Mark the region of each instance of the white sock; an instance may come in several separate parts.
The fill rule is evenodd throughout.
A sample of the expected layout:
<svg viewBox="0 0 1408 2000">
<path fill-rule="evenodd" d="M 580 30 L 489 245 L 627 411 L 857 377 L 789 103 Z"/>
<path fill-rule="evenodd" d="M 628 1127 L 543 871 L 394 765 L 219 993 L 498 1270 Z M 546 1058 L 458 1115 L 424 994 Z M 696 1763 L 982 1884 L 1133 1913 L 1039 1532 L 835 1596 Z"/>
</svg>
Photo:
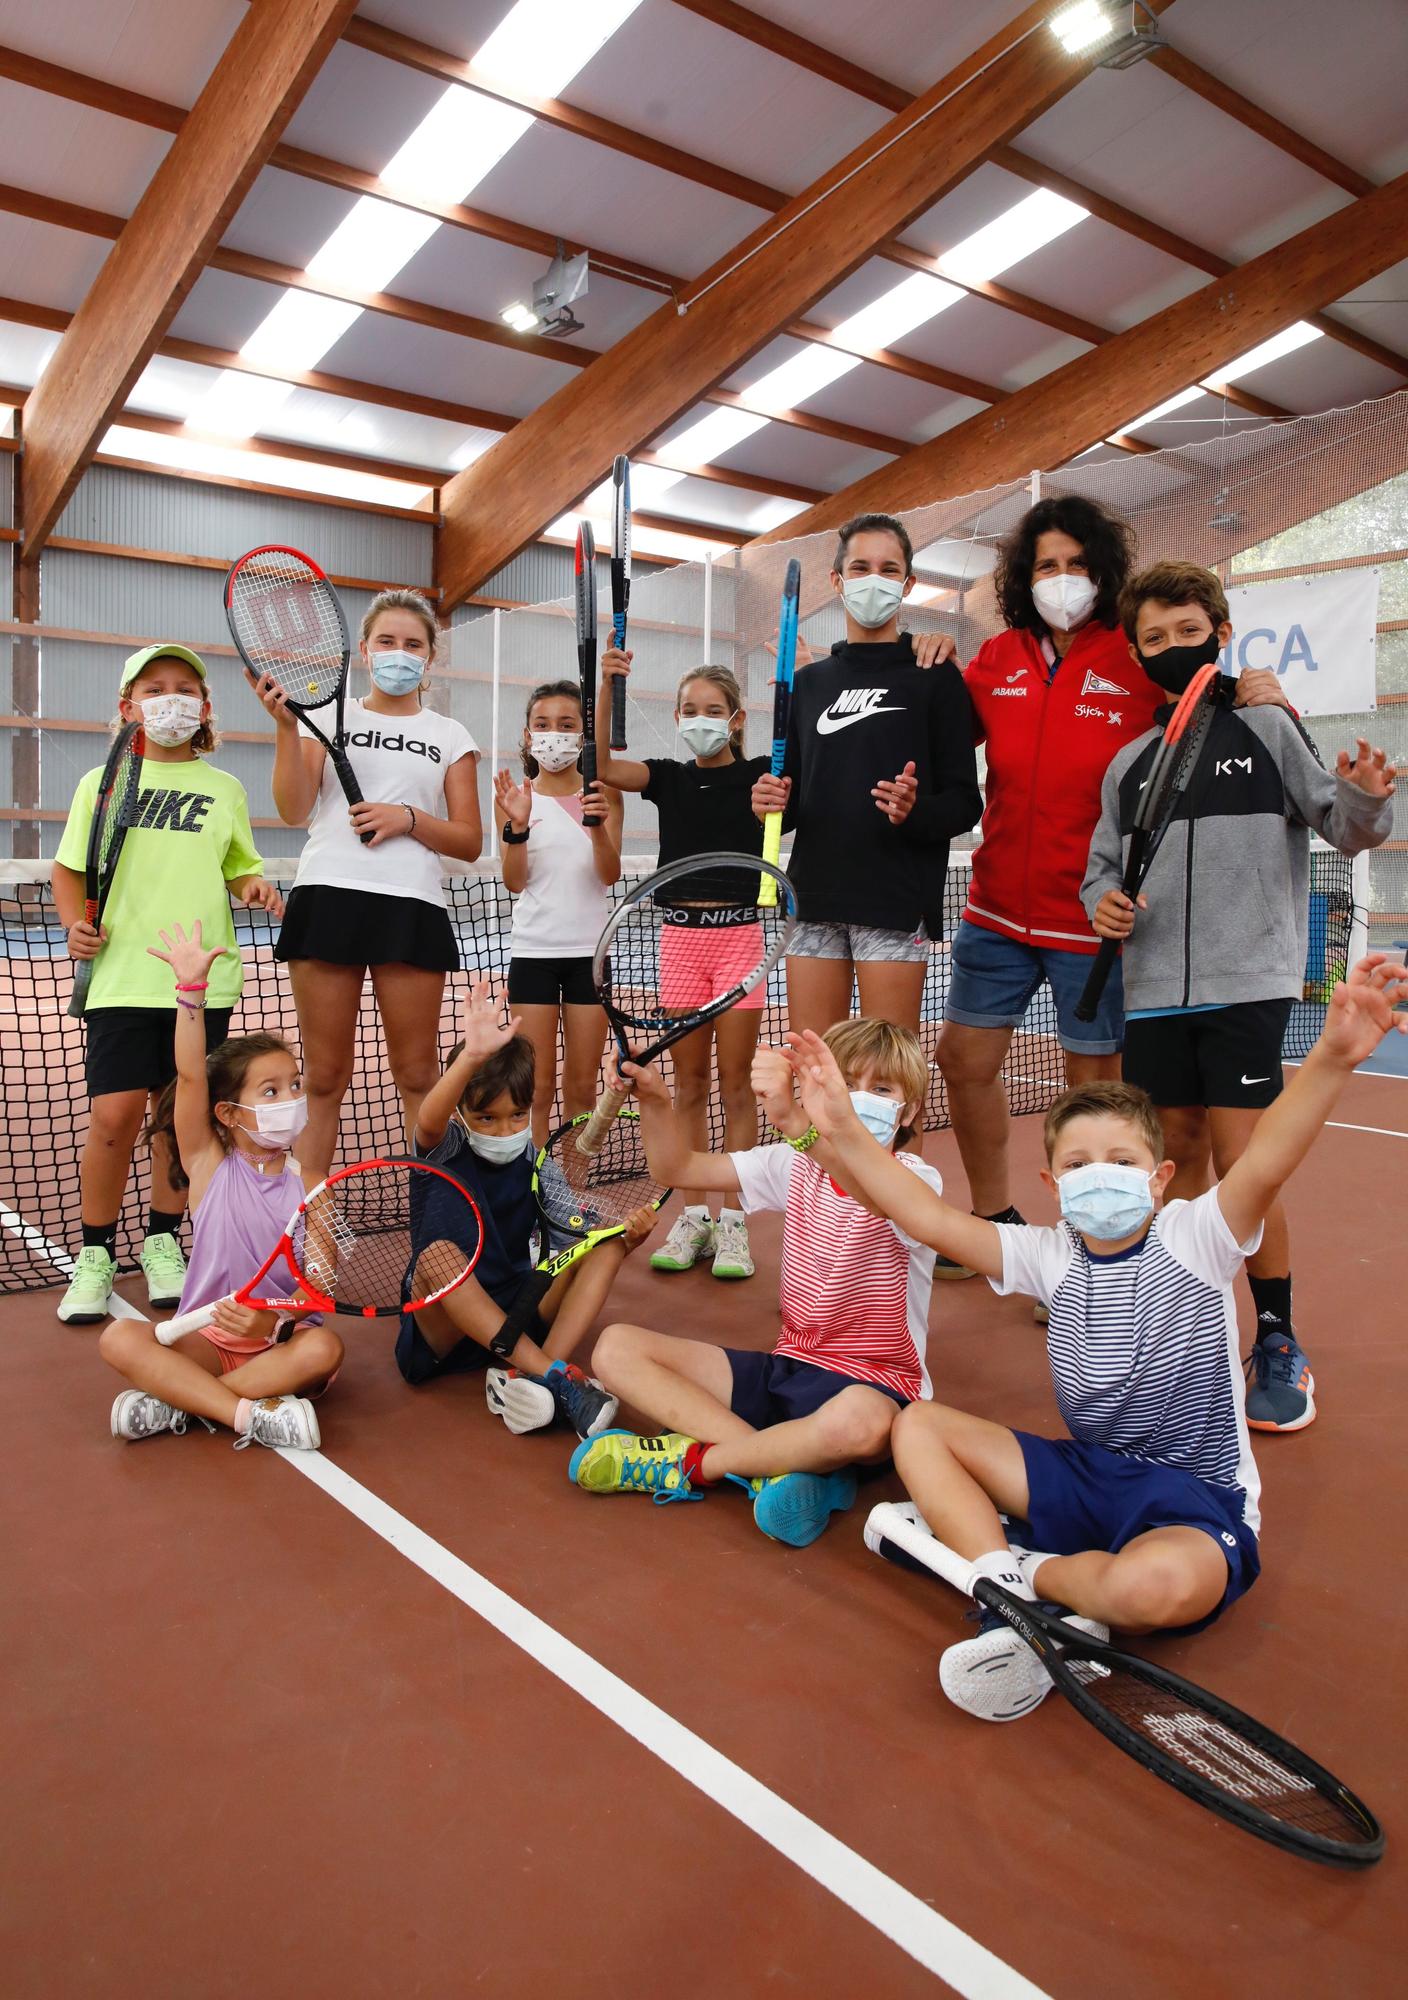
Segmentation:
<svg viewBox="0 0 1408 2000">
<path fill-rule="evenodd" d="M 1005 1545 L 1000 1549 L 989 1552 L 977 1558 L 971 1566 L 964 1587 L 970 1596 L 974 1594 L 974 1584 L 981 1579 L 988 1580 L 1008 1592 L 1012 1597 L 1035 1602 L 1035 1593 L 1013 1552 Z"/>
<path fill-rule="evenodd" d="M 1036 1589 L 1035 1578 L 1042 1565 L 1053 1558 L 1053 1552 L 1041 1552 L 1022 1549 L 1011 1549 L 1009 1552 L 1015 1565 L 1030 1588 L 1032 1596 L 1039 1599 L 1042 1594 Z"/>
<path fill-rule="evenodd" d="M 686 1205 L 682 1211 L 683 1216 L 690 1217 L 703 1221 L 708 1221 L 712 1220 L 707 1204 L 698 1204 L 696 1205 Z"/>
<path fill-rule="evenodd" d="M 731 1220 L 741 1223 L 745 1222 L 745 1213 L 740 1209 L 731 1209 L 721 1205 L 719 1216 L 719 1221 Z"/>
</svg>

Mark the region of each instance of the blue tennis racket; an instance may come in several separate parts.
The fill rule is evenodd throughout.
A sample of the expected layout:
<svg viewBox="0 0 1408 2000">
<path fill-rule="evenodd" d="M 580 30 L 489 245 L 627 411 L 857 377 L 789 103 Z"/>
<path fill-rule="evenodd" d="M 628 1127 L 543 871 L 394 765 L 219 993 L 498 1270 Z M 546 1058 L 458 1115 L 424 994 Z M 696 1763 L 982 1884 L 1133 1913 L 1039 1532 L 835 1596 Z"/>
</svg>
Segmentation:
<svg viewBox="0 0 1408 2000">
<path fill-rule="evenodd" d="M 781 602 L 774 696 L 774 726 L 769 767 L 773 776 L 782 777 L 785 760 L 794 682 L 799 617 L 800 563 L 795 557 L 789 561 L 785 575 Z M 781 812 L 771 812 L 765 817 L 762 859 L 776 867 L 780 860 L 783 816 Z M 759 884 L 758 906 L 772 908 L 776 904 L 777 886 L 775 878 L 765 873 Z"/>
</svg>

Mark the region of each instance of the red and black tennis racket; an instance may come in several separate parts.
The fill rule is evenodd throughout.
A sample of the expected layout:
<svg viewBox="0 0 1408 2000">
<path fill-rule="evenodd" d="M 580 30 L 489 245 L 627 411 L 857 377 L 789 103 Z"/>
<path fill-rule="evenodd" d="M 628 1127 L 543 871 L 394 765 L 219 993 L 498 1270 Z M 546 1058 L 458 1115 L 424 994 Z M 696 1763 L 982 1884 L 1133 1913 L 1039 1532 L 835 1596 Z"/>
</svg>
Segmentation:
<svg viewBox="0 0 1408 2000">
<path fill-rule="evenodd" d="M 144 727 L 137 722 L 123 725 L 113 744 L 101 774 L 89 830 L 85 864 L 84 921 L 99 930 L 123 846 L 136 814 L 145 744 Z M 76 1019 L 85 1015 L 95 959 L 76 959 L 72 989 L 67 1012 Z"/>
<path fill-rule="evenodd" d="M 267 1260 L 253 1278 L 227 1297 L 236 1304 L 262 1310 L 338 1312 L 364 1318 L 389 1317 L 416 1310 L 453 1292 L 472 1273 L 483 1246 L 482 1222 L 476 1203 L 456 1179 L 427 1161 L 392 1158 L 366 1161 L 336 1171 L 303 1199 Z M 206 1329 L 216 1301 L 209 1301 L 156 1326 L 157 1340 L 168 1346 L 185 1334 Z"/>
<path fill-rule="evenodd" d="M 630 460 L 619 454 L 613 461 L 612 480 L 613 491 L 612 548 L 610 571 L 612 606 L 612 646 L 618 649 L 625 648 L 631 581 L 631 531 Z M 626 685 L 623 678 L 616 676 L 612 678 L 610 746 L 613 752 L 627 749 Z"/>
<path fill-rule="evenodd" d="M 1135 813 L 1121 889 L 1131 900 L 1137 897 L 1170 824 L 1176 816 L 1200 764 L 1219 699 L 1220 666 L 1216 661 L 1199 669 L 1173 709 L 1149 769 Z M 1111 971 L 1121 949 L 1122 939 L 1103 938 L 1075 1011 L 1079 1020 L 1093 1021 Z"/>
<path fill-rule="evenodd" d="M 595 714 L 598 681 L 597 668 L 597 595 L 594 534 L 589 522 L 581 520 L 578 526 L 575 554 L 575 621 L 583 736 L 581 766 L 584 790 L 589 790 L 597 781 L 597 755 Z M 584 814 L 583 825 L 590 827 L 602 824 L 600 815 L 588 817 Z"/>
<path fill-rule="evenodd" d="M 351 647 L 347 621 L 337 592 L 317 564 L 299 551 L 278 546 L 266 546 L 249 551 L 230 568 L 224 587 L 224 605 L 229 631 L 248 675 L 255 684 L 268 675 L 287 693 L 289 705 L 326 750 L 349 805 L 361 804 L 363 795 L 345 750 L 345 708 Z M 332 730 L 314 720 L 314 713 L 333 706 Z M 364 845 L 373 836 L 363 833 Z"/>
</svg>

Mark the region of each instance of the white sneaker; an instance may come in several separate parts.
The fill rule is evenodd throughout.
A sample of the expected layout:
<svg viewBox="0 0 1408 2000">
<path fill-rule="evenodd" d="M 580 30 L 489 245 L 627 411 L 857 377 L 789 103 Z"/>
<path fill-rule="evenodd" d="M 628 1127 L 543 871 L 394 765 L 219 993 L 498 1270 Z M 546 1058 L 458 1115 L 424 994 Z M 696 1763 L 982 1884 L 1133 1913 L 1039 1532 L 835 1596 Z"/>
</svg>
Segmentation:
<svg viewBox="0 0 1408 2000">
<path fill-rule="evenodd" d="M 978 1635 L 949 1646 L 940 1657 L 939 1682 L 949 1699 L 972 1716 L 992 1723 L 1016 1719 L 1038 1706 L 1052 1687 L 1051 1676 L 1034 1651 L 998 1613 L 983 1608 Z M 1104 1642 L 1110 1637 L 1105 1625 L 1066 1613 L 1065 1620 L 1074 1628 Z"/>
<path fill-rule="evenodd" d="M 252 1443 L 274 1448 L 318 1449 L 321 1442 L 319 1424 L 312 1403 L 305 1398 L 291 1395 L 261 1399 L 253 1405 L 250 1430 L 235 1439 L 235 1449 L 243 1449 Z"/>
<path fill-rule="evenodd" d="M 75 1263 L 74 1274 L 56 1311 L 59 1319 L 65 1323 L 82 1325 L 99 1323 L 110 1316 L 110 1304 L 117 1267 L 116 1261 L 102 1246 L 85 1246 L 80 1251 Z"/>
<path fill-rule="evenodd" d="M 491 1413 L 501 1418 L 511 1433 L 517 1435 L 546 1427 L 554 1421 L 557 1409 L 556 1399 L 545 1382 L 514 1368 L 492 1367 L 486 1373 L 486 1403 Z"/>
<path fill-rule="evenodd" d="M 110 1423 L 112 1436 L 134 1441 L 169 1431 L 179 1435 L 185 1433 L 188 1421 L 187 1414 L 153 1396 L 135 1389 L 128 1389 L 118 1395 L 112 1407 Z"/>
<path fill-rule="evenodd" d="M 688 1271 L 699 1259 L 713 1252 L 715 1238 L 715 1226 L 706 1207 L 701 1206 L 685 1207 L 676 1219 L 663 1245 L 653 1253 L 650 1260 L 652 1269 L 669 1272 Z"/>
<path fill-rule="evenodd" d="M 754 1275 L 755 1266 L 752 1258 L 745 1217 L 741 1211 L 722 1209 L 714 1231 L 715 1252 L 712 1265 L 712 1276 L 728 1280 L 749 1278 Z"/>
</svg>

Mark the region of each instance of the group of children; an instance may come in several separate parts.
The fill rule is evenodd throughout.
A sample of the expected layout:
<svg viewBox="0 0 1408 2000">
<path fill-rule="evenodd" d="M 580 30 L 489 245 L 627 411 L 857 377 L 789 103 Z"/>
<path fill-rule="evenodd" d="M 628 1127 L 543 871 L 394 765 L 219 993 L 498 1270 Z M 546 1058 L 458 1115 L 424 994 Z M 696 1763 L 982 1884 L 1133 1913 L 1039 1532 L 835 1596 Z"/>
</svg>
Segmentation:
<svg viewBox="0 0 1408 2000">
<path fill-rule="evenodd" d="M 1199 1103 L 1198 1016 L 1250 1007 L 1237 1046 L 1277 1078 L 1285 1010 L 1255 990 L 1304 965 L 1307 821 L 1348 849 L 1385 836 L 1393 775 L 1366 743 L 1328 780 L 1293 720 L 1276 707 L 1218 716 L 1247 795 L 1178 824 L 1135 912 L 1118 892 L 1122 845 L 1154 735 L 1130 743 L 1111 764 L 1083 891 L 1095 934 L 1124 936 L 1143 1081 L 1076 1084 L 1047 1113 L 1045 1181 L 1062 1213 L 1050 1229 L 959 1212 L 919 1153 L 930 1070 L 915 1030 L 950 838 L 979 817 L 972 725 L 960 676 L 935 646 L 912 647 L 895 624 L 913 567 L 901 525 L 869 516 L 843 530 L 831 580 L 846 609 L 847 639 L 802 675 L 786 778 L 744 755 L 741 690 L 725 668 L 698 668 L 680 683 L 675 716 L 687 758 L 636 760 L 610 752 L 602 701 L 597 787 L 582 791 L 580 694 L 569 681 L 535 688 L 527 707 L 521 783 L 504 769 L 493 780 L 515 922 L 506 998 L 475 978 L 462 1004 L 462 1037 L 443 1073 L 402 1089 L 411 1144 L 469 1188 L 484 1220 L 484 1249 L 474 1275 L 440 1303 L 403 1316 L 395 1357 L 408 1382 L 480 1366 L 489 1408 L 517 1434 L 563 1420 L 578 1434 L 569 1476 L 588 1493 L 643 1492 L 666 1504 L 736 1484 L 768 1537 L 803 1547 L 855 1498 L 857 1469 L 893 1460 L 931 1528 L 985 1575 L 1100 1629 L 1189 1628 L 1213 1618 L 1257 1576 L 1258 1480 L 1248 1441 L 1231 1281 L 1279 1218 L 1278 1190 L 1312 1143 L 1346 1077 L 1392 1026 L 1404 970 L 1371 954 L 1335 992 L 1317 1048 L 1282 1096 L 1269 1090 L 1250 1118 L 1213 1120 L 1218 1186 L 1200 1189 L 1163 1135 L 1157 1106 Z M 154 1305 L 217 1298 L 257 1270 L 293 1207 L 309 1161 L 306 1100 L 294 1054 L 271 1034 L 225 1037 L 240 978 L 226 891 L 278 914 L 278 896 L 260 874 L 241 788 L 201 762 L 198 772 L 144 771 L 144 787 L 186 779 L 204 808 L 141 817 L 100 937 L 82 921 L 81 856 L 95 785 L 80 786 L 55 869 L 55 896 L 75 957 L 98 957 L 87 1042 L 94 1121 L 84 1161 L 84 1250 L 59 1317 L 89 1324 L 107 1316 L 116 1211 L 149 1095 L 155 1195 L 141 1262 Z M 721 1279 L 753 1275 L 747 1218 L 781 1212 L 780 1337 L 769 1354 L 609 1324 L 585 1373 L 572 1358 L 602 1314 L 621 1260 L 650 1233 L 650 1212 L 559 1280 L 510 1356 L 490 1350 L 539 1247 L 531 1169 L 558 1089 L 568 1117 L 594 1102 L 606 1034 L 589 965 L 620 865 L 621 791 L 657 806 L 661 862 L 704 851 L 760 851 L 762 814 L 786 809 L 804 918 L 788 964 L 790 1030 L 781 1049 L 758 1048 L 759 1010 L 740 1007 L 676 1047 L 674 1099 L 657 1069 L 625 1064 L 653 1176 L 690 1196 L 652 1263 L 668 1273 L 708 1256 Z M 111 1322 L 99 1347 L 129 1385 L 113 1405 L 113 1434 L 137 1439 L 199 1419 L 260 1443 L 317 1446 L 315 1400 L 336 1376 L 343 1350 L 329 1326 L 226 1305 L 169 1349 L 139 1320 Z M 1069 1439 L 1042 1440 L 948 1409 L 933 1399 L 925 1350 L 936 1255 L 1046 1309 L 1050 1362 Z M 1167 564 L 1134 580 L 1120 605 L 1132 659 L 1169 691 L 1226 637 L 1225 601 L 1207 573 Z M 203 665 L 182 647 L 151 647 L 127 664 L 120 713 L 145 722 L 152 765 L 193 764 L 212 739 Z M 1045 1692 L 1044 1670 L 986 1626 L 945 1655 L 942 1683 L 955 1701 L 990 1720 L 1021 1713 Z M 362 643 L 377 697 L 404 704 L 434 653 L 406 648 L 407 592 L 369 613 Z M 383 790 L 369 822 L 379 844 L 403 834 L 444 854 L 466 850 L 464 801 L 441 817 Z M 1216 883 L 1221 920 L 1203 985 L 1168 989 L 1193 927 Z M 892 715 L 867 754 L 837 752 L 834 738 L 870 715 Z M 709 1151 L 705 1114 L 715 1073 L 726 1117 L 726 1151 Z M 146 850 L 176 824 L 199 836 L 179 854 Z M 187 1188 L 194 1222 L 189 1267 L 175 1239 Z M 647 1436 L 613 1427 L 621 1400 L 653 1427 Z M 315 813 L 345 815 L 318 768 Z M 452 771 L 475 753 L 463 731 L 442 753 Z M 1218 849 L 1255 840 L 1253 875 Z M 286 733 L 281 691 L 261 683 L 260 697 Z M 611 650 L 604 674 L 629 674 L 632 655 Z M 367 936 L 355 948 L 384 1000 Z M 847 1020 L 854 973 L 864 1012 Z"/>
</svg>

